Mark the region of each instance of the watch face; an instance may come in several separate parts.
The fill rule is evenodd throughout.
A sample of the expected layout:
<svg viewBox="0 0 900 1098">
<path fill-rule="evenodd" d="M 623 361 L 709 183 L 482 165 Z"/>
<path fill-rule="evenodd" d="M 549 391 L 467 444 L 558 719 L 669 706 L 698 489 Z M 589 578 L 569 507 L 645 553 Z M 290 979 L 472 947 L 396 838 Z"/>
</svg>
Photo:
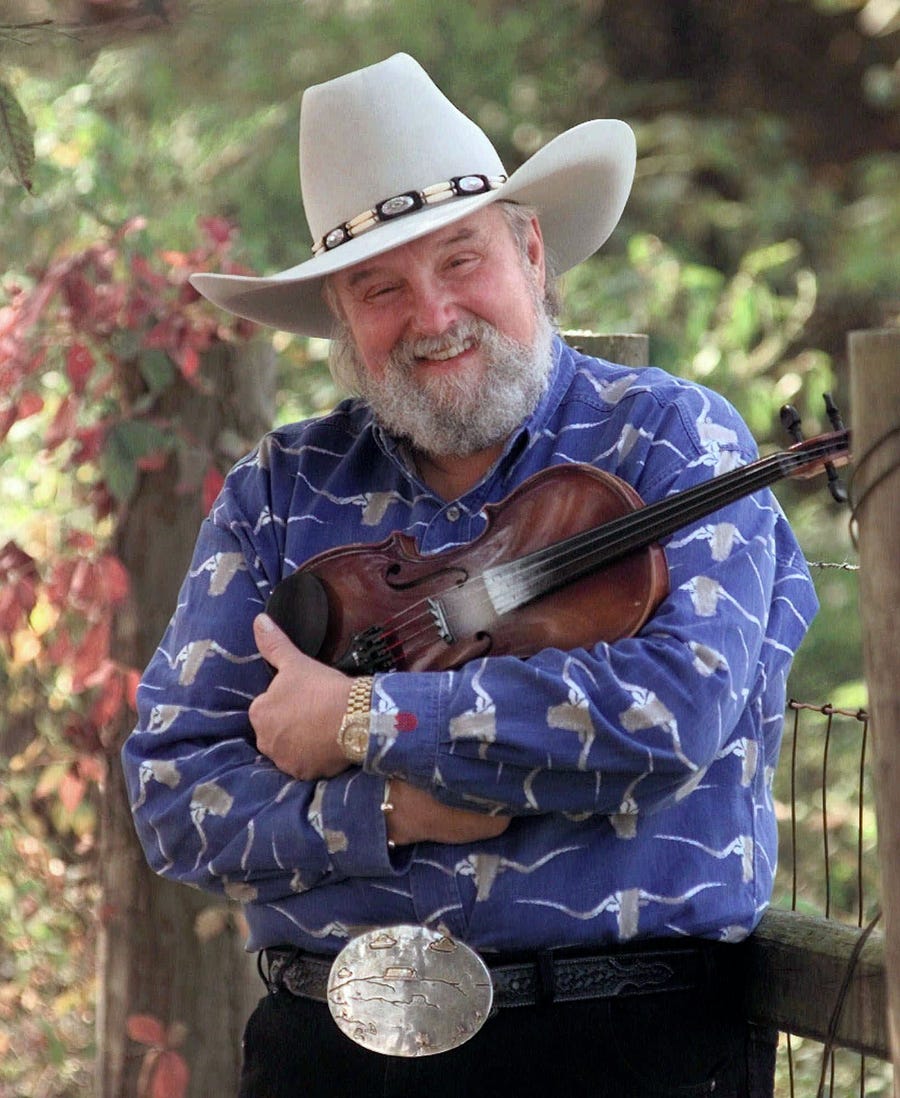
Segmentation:
<svg viewBox="0 0 900 1098">
<path fill-rule="evenodd" d="M 341 733 L 340 742 L 345 753 L 352 761 L 359 762 L 364 760 L 367 751 L 369 736 L 369 714 L 354 714 L 346 718 Z"/>
</svg>

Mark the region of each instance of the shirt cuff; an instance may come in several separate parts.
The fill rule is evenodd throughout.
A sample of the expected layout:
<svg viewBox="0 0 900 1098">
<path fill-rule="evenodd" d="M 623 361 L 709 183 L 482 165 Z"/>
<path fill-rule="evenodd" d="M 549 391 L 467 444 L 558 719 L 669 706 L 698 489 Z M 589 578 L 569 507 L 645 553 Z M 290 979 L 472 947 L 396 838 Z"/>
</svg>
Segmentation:
<svg viewBox="0 0 900 1098">
<path fill-rule="evenodd" d="M 452 672 L 387 672 L 375 676 L 369 748 L 365 766 L 367 771 L 398 778 L 425 790 L 435 784 L 441 737 L 441 697 L 445 686 L 449 692 Z"/>
<path fill-rule="evenodd" d="M 399 871 L 392 862 L 387 840 L 385 815 L 381 807 L 384 800 L 385 779 L 381 777 L 365 773 L 358 768 L 354 767 L 324 782 L 324 791 L 321 803 L 321 821 L 322 835 L 335 873 L 341 878 L 374 877 L 391 875 Z"/>
</svg>

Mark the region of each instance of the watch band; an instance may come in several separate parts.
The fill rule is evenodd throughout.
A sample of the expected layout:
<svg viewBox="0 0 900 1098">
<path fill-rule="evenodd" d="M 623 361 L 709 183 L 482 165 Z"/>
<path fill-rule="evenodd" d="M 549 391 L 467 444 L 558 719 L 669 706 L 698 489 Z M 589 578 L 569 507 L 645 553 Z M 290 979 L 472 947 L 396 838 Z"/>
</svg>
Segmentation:
<svg viewBox="0 0 900 1098">
<path fill-rule="evenodd" d="M 355 679 L 351 688 L 346 708 L 337 737 L 339 745 L 347 760 L 361 766 L 365 761 L 368 749 L 372 693 L 374 678 L 370 676 L 362 676 Z"/>
</svg>

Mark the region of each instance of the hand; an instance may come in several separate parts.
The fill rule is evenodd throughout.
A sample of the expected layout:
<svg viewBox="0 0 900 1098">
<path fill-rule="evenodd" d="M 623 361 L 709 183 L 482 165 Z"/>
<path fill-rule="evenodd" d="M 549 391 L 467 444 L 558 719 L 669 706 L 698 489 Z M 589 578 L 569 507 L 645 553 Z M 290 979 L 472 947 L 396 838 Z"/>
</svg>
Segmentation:
<svg viewBox="0 0 900 1098">
<path fill-rule="evenodd" d="M 338 731 L 347 706 L 352 680 L 342 673 L 307 656 L 301 652 L 267 615 L 261 614 L 254 621 L 254 633 L 260 654 L 275 668 L 276 674 L 266 691 L 254 699 L 249 708 L 249 718 L 256 734 L 257 746 L 280 770 L 301 780 L 315 780 L 334 776 L 351 766 L 337 743 Z"/>
<path fill-rule="evenodd" d="M 467 843 L 495 837 L 503 833 L 509 825 L 509 817 L 495 816 L 444 805 L 425 791 L 398 779 L 392 779 L 390 785 L 390 801 L 394 810 L 386 812 L 387 837 L 399 846 L 422 841 L 431 841 L 449 844 Z"/>
</svg>

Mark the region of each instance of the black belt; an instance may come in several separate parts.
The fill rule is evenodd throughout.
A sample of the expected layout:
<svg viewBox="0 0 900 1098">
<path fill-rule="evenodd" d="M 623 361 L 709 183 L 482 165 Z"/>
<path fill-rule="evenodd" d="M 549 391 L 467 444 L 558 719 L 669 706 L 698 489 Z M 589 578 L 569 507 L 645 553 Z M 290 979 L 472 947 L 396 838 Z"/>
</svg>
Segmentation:
<svg viewBox="0 0 900 1098">
<path fill-rule="evenodd" d="M 486 956 L 493 983 L 495 1007 L 511 1007 L 686 990 L 709 986 L 716 969 L 715 963 L 721 949 L 735 949 L 715 942 L 698 943 L 689 946 L 647 943 L 647 948 L 578 955 L 548 951 L 526 959 L 493 962 Z M 271 992 L 285 990 L 291 994 L 321 1002 L 327 1002 L 327 986 L 333 959 L 288 948 L 271 948 L 265 951 L 269 972 L 264 978 Z"/>
</svg>

